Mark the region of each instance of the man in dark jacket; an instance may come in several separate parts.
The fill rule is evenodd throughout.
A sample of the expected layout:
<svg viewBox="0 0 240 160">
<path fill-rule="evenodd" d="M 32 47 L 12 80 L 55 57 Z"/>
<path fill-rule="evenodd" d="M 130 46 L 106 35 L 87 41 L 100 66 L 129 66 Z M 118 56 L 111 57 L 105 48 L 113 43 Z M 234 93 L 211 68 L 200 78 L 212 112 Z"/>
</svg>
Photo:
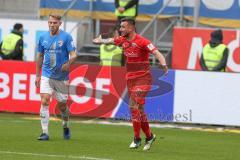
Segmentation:
<svg viewBox="0 0 240 160">
<path fill-rule="evenodd" d="M 218 71 L 225 72 L 226 67 L 227 63 L 228 56 L 229 50 L 225 44 L 223 44 L 223 37 L 222 30 L 219 29 L 214 31 L 211 34 L 211 38 L 209 42 L 209 43 L 206 44 L 203 49 L 203 52 L 200 59 L 200 63 L 202 70 L 207 71 Z"/>
<path fill-rule="evenodd" d="M 4 37 L 2 42 L 0 44 L 0 55 L 2 59 L 7 60 L 23 60 L 23 25 L 19 23 L 16 23 L 13 28 L 13 31 L 8 35 Z"/>
</svg>

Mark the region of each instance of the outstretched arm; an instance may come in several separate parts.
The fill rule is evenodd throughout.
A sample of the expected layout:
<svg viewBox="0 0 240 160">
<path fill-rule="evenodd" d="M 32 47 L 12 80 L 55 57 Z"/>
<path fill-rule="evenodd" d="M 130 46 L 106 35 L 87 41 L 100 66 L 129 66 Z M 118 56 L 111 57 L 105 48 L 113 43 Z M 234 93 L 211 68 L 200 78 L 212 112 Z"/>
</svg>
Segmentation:
<svg viewBox="0 0 240 160">
<path fill-rule="evenodd" d="M 156 49 L 156 50 L 153 51 L 153 53 L 158 60 L 160 62 L 159 67 L 163 69 L 165 75 L 169 74 L 168 73 L 168 66 L 167 66 L 165 58 L 160 51 Z"/>
<path fill-rule="evenodd" d="M 91 41 L 95 44 L 114 44 L 114 38 L 111 38 L 103 39 L 101 35 L 99 35 L 99 36 Z"/>
</svg>

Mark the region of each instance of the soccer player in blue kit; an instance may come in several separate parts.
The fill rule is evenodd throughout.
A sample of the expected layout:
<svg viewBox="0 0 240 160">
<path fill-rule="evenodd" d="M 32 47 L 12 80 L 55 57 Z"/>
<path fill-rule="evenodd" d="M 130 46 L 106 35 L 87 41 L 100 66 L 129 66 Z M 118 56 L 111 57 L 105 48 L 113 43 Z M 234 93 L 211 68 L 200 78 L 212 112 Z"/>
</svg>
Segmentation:
<svg viewBox="0 0 240 160">
<path fill-rule="evenodd" d="M 62 23 L 61 16 L 54 14 L 50 14 L 48 21 L 49 31 L 40 36 L 38 46 L 38 50 L 36 66 L 36 79 L 35 83 L 36 87 L 40 87 L 41 104 L 40 113 L 42 133 L 38 138 L 38 140 L 49 140 L 49 134 L 48 130 L 49 120 L 49 107 L 51 96 L 54 95 L 57 100 L 57 104 L 56 107 L 61 111 L 63 130 L 63 139 L 70 139 L 69 118 L 69 110 L 67 106 L 68 92 L 68 88 L 69 70 L 71 63 L 75 60 L 77 56 L 71 35 L 64 31 L 59 28 Z"/>
</svg>

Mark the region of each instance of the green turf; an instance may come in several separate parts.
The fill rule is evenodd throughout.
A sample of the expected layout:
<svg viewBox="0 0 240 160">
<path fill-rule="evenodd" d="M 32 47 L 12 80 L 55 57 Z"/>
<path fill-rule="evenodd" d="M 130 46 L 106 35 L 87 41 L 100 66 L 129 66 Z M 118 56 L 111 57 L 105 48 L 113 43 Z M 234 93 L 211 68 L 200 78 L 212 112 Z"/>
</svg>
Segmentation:
<svg viewBox="0 0 240 160">
<path fill-rule="evenodd" d="M 40 122 L 37 120 L 28 120 L 21 118 L 25 115 L 6 114 L 0 113 L 0 160 L 61 160 L 66 159 L 73 160 L 85 156 L 90 158 L 81 158 L 84 159 L 100 160 L 102 159 L 127 160 L 145 160 L 149 159 L 154 160 L 229 160 L 240 159 L 240 154 L 239 150 L 240 146 L 240 135 L 231 133 L 212 133 L 196 131 L 186 131 L 178 129 L 160 129 L 154 128 L 153 132 L 157 135 L 157 139 L 150 151 L 142 151 L 143 144 L 139 149 L 133 150 L 127 149 L 132 139 L 132 128 L 127 126 L 115 126 L 95 124 L 71 123 L 72 139 L 68 141 L 62 139 L 62 132 L 61 123 L 52 121 L 50 123 L 50 141 L 42 142 L 36 140 L 40 133 Z M 53 155 L 68 156 L 79 156 L 77 157 L 57 157 Z M 23 155 L 26 153 L 37 154 L 42 154 L 40 155 Z M 12 152 L 9 154 L 4 151 Z"/>
</svg>

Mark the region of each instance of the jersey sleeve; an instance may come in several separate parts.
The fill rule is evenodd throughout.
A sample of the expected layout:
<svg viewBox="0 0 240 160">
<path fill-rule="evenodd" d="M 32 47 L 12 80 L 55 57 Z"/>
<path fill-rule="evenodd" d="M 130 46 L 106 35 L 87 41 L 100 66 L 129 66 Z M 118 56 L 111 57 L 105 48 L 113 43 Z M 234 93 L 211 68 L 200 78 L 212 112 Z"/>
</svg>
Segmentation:
<svg viewBox="0 0 240 160">
<path fill-rule="evenodd" d="M 69 53 L 72 51 L 75 51 L 75 46 L 71 35 L 68 35 L 67 38 L 66 46 L 68 54 Z"/>
<path fill-rule="evenodd" d="M 43 37 L 41 35 L 38 42 L 38 46 L 37 50 L 38 48 L 38 53 L 42 53 L 43 54 L 44 53 L 44 49 L 42 41 L 43 41 Z"/>
<path fill-rule="evenodd" d="M 151 53 L 153 54 L 153 51 L 157 50 L 157 47 L 152 44 L 152 42 L 146 39 L 145 40 L 144 38 L 142 42 L 145 49 L 146 50 Z"/>
<path fill-rule="evenodd" d="M 124 41 L 124 37 L 120 36 L 115 38 L 114 39 L 114 44 L 118 46 L 122 46 L 122 45 Z"/>
</svg>

